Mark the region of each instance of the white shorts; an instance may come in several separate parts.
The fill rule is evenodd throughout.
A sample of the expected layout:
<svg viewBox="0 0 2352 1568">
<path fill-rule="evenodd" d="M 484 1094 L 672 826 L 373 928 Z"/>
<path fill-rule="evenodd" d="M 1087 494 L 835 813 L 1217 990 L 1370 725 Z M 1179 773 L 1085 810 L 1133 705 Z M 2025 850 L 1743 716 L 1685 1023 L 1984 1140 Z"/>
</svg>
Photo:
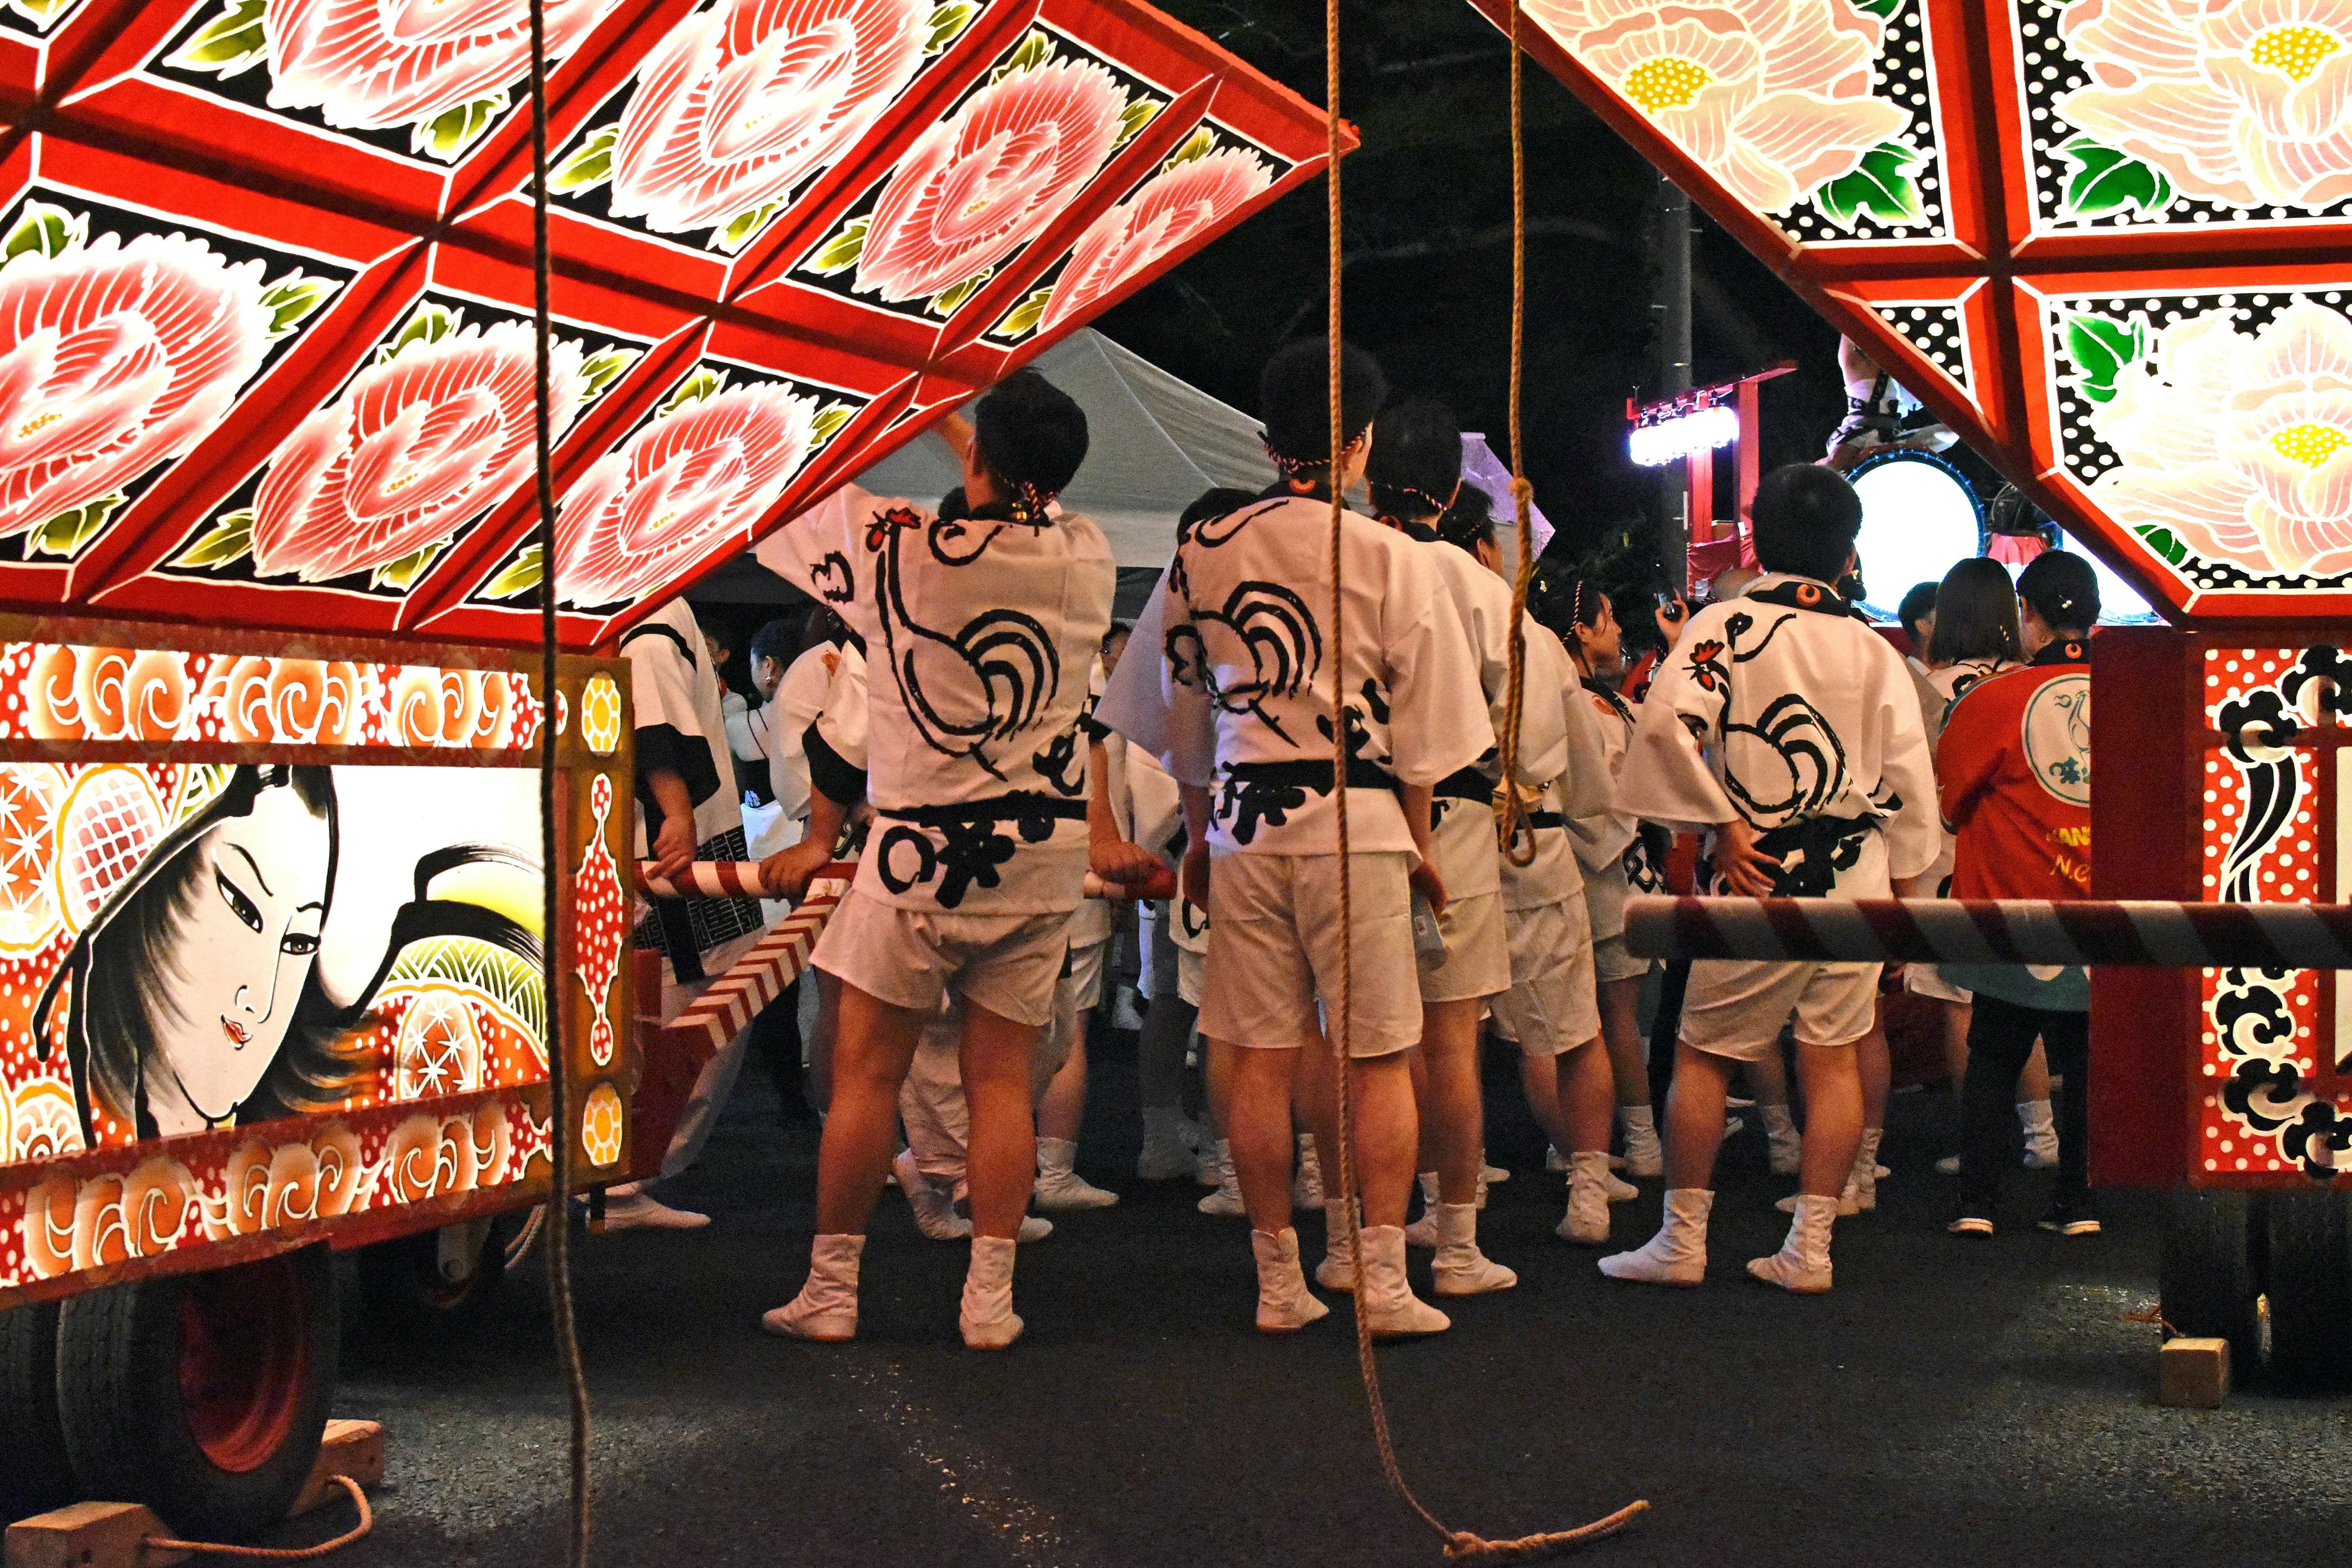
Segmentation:
<svg viewBox="0 0 2352 1568">
<path fill-rule="evenodd" d="M 1758 1060 L 1777 1049 L 1780 1031 L 1794 1014 L 1796 1038 L 1802 1044 L 1834 1047 L 1852 1044 L 1869 1033 L 1874 1022 L 1881 963 L 1798 963 L 1710 960 L 1693 963 L 1680 1025 L 1681 1042 L 1708 1054 L 1735 1060 Z"/>
<path fill-rule="evenodd" d="M 1955 1004 L 1969 1005 L 1972 1003 L 1972 991 L 1948 984 L 1942 977 L 1939 966 L 1923 963 L 1912 963 L 1906 966 L 1904 981 L 1906 990 L 1911 994 Z"/>
<path fill-rule="evenodd" d="M 1181 1000 L 1197 1008 L 1201 1005 L 1207 960 L 1206 953 L 1184 949 L 1176 949 L 1176 990 Z"/>
<path fill-rule="evenodd" d="M 1498 1031 L 1517 1042 L 1528 1057 L 1550 1058 L 1590 1042 L 1601 1034 L 1588 910 L 1580 897 L 1511 913 L 1511 985 L 1492 1002 Z"/>
<path fill-rule="evenodd" d="M 950 993 L 1016 1024 L 1043 1027 L 1052 1022 L 1067 951 L 1067 913 L 989 916 L 899 909 L 854 886 L 835 910 L 811 957 L 815 966 L 889 1005 L 926 1012 L 937 1012 Z"/>
<path fill-rule="evenodd" d="M 1069 947 L 1063 974 L 1059 980 L 1053 1024 L 1040 1047 L 1040 1058 L 1051 1058 L 1051 1066 L 1045 1069 L 1050 1078 L 1084 1043 L 1088 1016 L 1100 1000 L 1109 941 Z"/>
<path fill-rule="evenodd" d="M 1513 983 L 1513 937 L 1507 929 L 1499 891 L 1450 900 L 1438 923 L 1446 948 L 1443 954 L 1419 954 L 1419 992 L 1424 1004 L 1497 996 Z"/>
<path fill-rule="evenodd" d="M 1620 932 L 1594 943 L 1594 963 L 1596 980 L 1601 984 L 1644 977 L 1654 965 L 1654 960 L 1634 956 L 1628 951 L 1623 932 Z"/>
<path fill-rule="evenodd" d="M 1339 989 L 1342 928 L 1339 921 L 1340 857 L 1227 852 L 1212 857 L 1210 929 L 1199 1029 L 1204 1035 L 1244 1047 L 1296 1047 L 1320 1037 L 1317 1002 L 1334 1000 Z M 1353 929 L 1347 942 L 1353 977 L 1348 1014 L 1349 1055 L 1371 1058 L 1412 1048 L 1421 1038 L 1422 1016 L 1407 879 L 1410 857 L 1406 852 L 1361 852 L 1349 857 Z"/>
</svg>

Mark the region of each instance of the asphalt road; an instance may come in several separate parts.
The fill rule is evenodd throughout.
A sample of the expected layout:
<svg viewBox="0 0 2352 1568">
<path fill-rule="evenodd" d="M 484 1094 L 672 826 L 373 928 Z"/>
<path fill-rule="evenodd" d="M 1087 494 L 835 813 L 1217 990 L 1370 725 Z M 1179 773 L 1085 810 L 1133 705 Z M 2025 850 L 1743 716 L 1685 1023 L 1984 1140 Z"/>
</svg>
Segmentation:
<svg viewBox="0 0 2352 1568">
<path fill-rule="evenodd" d="M 1407 1476 L 1439 1516 L 1494 1539 L 1570 1526 L 1642 1498 L 1653 1510 L 1585 1558 L 1610 1564 L 2287 1565 L 2342 1561 L 2352 1514 L 2343 1468 L 2352 1400 L 2243 1393 L 2212 1414 L 2156 1405 L 2156 1331 L 2125 1317 L 2154 1298 L 2154 1204 L 2108 1194 L 2104 1237 L 2070 1241 L 2032 1229 L 2040 1179 L 2020 1173 L 2001 1236 L 1971 1245 L 1943 1234 L 1950 1184 L 1929 1169 L 1948 1133 L 1949 1102 L 1937 1092 L 1897 1097 L 1879 1214 L 1841 1223 L 1834 1293 L 1801 1300 L 1748 1281 L 1742 1262 L 1776 1246 L 1783 1225 L 1754 1127 L 1727 1145 L 1707 1286 L 1674 1292 L 1615 1284 L 1549 1233 L 1560 1205 L 1510 1076 L 1492 1084 L 1491 1152 L 1518 1173 L 1493 1193 L 1483 1239 L 1522 1276 L 1517 1290 L 1454 1305 L 1454 1331 L 1380 1357 Z M 1132 1073 L 1102 1061 L 1080 1169 L 1127 1197 L 1023 1251 L 1018 1293 L 1029 1336 L 1008 1354 L 966 1352 L 953 1321 L 965 1249 L 921 1240 L 891 1192 L 868 1244 L 860 1339 L 839 1348 L 782 1342 L 758 1332 L 756 1316 L 798 1289 L 810 1235 L 814 1140 L 777 1130 L 770 1090 L 749 1073 L 706 1162 L 669 1195 L 714 1214 L 707 1231 L 580 1238 L 576 1294 L 594 1413 L 595 1563 L 860 1565 L 1438 1564 L 1440 1543 L 1386 1492 L 1375 1463 L 1344 1305 L 1315 1331 L 1279 1342 L 1252 1332 L 1253 1280 L 1243 1223 L 1195 1213 L 1196 1186 L 1133 1181 Z M 344 1566 L 559 1563 L 566 1431 L 535 1253 L 490 1326 L 463 1342 L 389 1342 L 361 1322 L 352 1330 L 339 1412 L 385 1423 L 391 1460 L 375 1536 L 337 1558 Z M 1616 1210 L 1620 1243 L 1638 1243 L 1657 1219 L 1654 1194 Z M 333 1526 L 324 1514 L 281 1538 L 313 1541 Z"/>
</svg>

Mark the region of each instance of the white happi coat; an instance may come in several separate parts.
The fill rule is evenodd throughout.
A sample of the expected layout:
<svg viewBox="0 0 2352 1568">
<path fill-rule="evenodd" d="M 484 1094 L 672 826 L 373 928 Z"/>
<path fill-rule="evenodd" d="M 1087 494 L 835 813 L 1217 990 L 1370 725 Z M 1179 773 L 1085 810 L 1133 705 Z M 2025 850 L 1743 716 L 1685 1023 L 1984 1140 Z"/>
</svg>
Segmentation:
<svg viewBox="0 0 2352 1568">
<path fill-rule="evenodd" d="M 1466 635 L 1422 546 L 1365 516 L 1342 514 L 1346 644 L 1334 647 L 1330 626 L 1328 501 L 1285 495 L 1255 502 L 1181 531 L 1176 556 L 1138 624 L 1129 654 L 1099 710 L 1104 721 L 1160 755 L 1181 784 L 1213 789 L 1210 837 L 1213 850 L 1307 856 L 1336 853 L 1331 690 L 1335 663 L 1345 695 L 1351 850 L 1410 853 L 1414 846 L 1393 784 L 1430 785 L 1482 758 L 1494 744 L 1484 697 L 1465 656 Z"/>
<path fill-rule="evenodd" d="M 1680 830 L 1706 831 L 1738 816 L 1756 827 L 1761 850 L 1782 858 L 1774 890 L 1798 896 L 1885 896 L 1889 880 L 1917 877 L 1933 866 L 1939 843 L 1933 770 L 1911 677 L 1900 656 L 1827 585 L 1811 579 L 1773 573 L 1750 587 L 1744 597 L 1699 610 L 1658 669 L 1636 722 L 1621 784 L 1621 799 L 1648 819 Z"/>
<path fill-rule="evenodd" d="M 1596 942 L 1620 935 L 1624 929 L 1626 901 L 1633 892 L 1657 893 L 1666 889 L 1663 868 L 1651 863 L 1649 852 L 1640 836 L 1640 815 L 1624 797 L 1622 784 L 1625 763 L 1636 721 L 1635 708 L 1615 691 L 1580 682 L 1574 692 L 1591 715 L 1604 752 L 1612 808 L 1604 821 L 1578 835 L 1577 852 L 1584 871 L 1588 910 Z"/>
<path fill-rule="evenodd" d="M 1090 669 L 1109 621 L 1116 567 L 1100 529 L 1081 515 L 1060 511 L 1031 525 L 1003 520 L 940 520 L 929 510 L 846 486 L 755 546 L 758 561 L 830 604 L 867 644 L 866 793 L 878 816 L 856 882 L 860 892 L 896 908 L 989 916 L 1066 913 L 1079 902 L 1087 864 L 1087 749 L 1079 728 Z"/>
<path fill-rule="evenodd" d="M 1527 629 L 1526 706 L 1544 709 L 1561 734 L 1560 766 L 1531 807 L 1519 844 L 1532 837 L 1535 858 L 1523 868 L 1502 857 L 1501 879 L 1507 914 L 1587 895 L 1586 855 L 1614 842 L 1622 850 L 1613 807 L 1612 776 L 1608 764 L 1605 734 L 1578 683 L 1577 670 L 1556 636 L 1538 624 Z"/>
</svg>

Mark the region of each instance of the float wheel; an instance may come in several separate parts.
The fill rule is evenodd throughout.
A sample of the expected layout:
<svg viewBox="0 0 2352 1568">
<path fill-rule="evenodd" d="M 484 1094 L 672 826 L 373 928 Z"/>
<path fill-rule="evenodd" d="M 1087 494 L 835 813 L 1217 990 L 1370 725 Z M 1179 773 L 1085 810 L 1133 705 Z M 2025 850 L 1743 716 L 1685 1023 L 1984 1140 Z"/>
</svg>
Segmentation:
<svg viewBox="0 0 2352 1568">
<path fill-rule="evenodd" d="M 2169 1195 L 2164 1219 L 2160 1289 L 2162 1315 L 2184 1335 L 2228 1339 L 2233 1365 L 2249 1373 L 2262 1365 L 2264 1335 L 2261 1308 L 2262 1273 L 2258 1249 L 2268 1240 L 2262 1220 L 2263 1195 L 2237 1191 L 2178 1188 Z"/>
<path fill-rule="evenodd" d="M 2265 1282 L 2270 1332 L 2269 1370 L 2276 1381 L 2293 1386 L 2338 1386 L 2352 1373 L 2352 1214 L 2345 1194 L 2331 1192 L 2282 1192 L 2269 1194 L 2267 1202 L 2268 1252 Z"/>
<path fill-rule="evenodd" d="M 479 1237 L 465 1237 L 466 1226 L 457 1226 L 445 1257 L 444 1232 L 432 1231 L 383 1242 L 363 1248 L 358 1258 L 359 1283 L 371 1318 L 389 1333 L 444 1340 L 470 1331 L 496 1313 L 515 1243 L 524 1229 L 525 1215 L 513 1213 L 488 1221 Z"/>
<path fill-rule="evenodd" d="M 48 1510 L 72 1500 L 76 1489 L 59 1421 L 57 1386 L 58 1304 L 37 1303 L 0 1311 L 0 1524 Z"/>
<path fill-rule="evenodd" d="M 338 1310 L 331 1254 L 320 1246 L 246 1265 L 89 1292 L 67 1300 L 58 1315 L 58 1393 L 67 1450 L 84 1494 L 110 1500 L 143 1502 L 183 1535 L 237 1542 L 280 1523 L 306 1482 L 319 1450 L 338 1369 Z"/>
</svg>

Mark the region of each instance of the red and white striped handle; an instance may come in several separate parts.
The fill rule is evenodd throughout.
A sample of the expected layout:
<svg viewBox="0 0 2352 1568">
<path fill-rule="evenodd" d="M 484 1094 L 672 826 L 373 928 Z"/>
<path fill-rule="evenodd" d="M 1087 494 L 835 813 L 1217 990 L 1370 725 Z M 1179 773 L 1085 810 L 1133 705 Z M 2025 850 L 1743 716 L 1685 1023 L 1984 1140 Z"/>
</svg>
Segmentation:
<svg viewBox="0 0 2352 1568">
<path fill-rule="evenodd" d="M 2221 967 L 2241 965 L 2295 969 L 2352 969 L 2352 906 L 2103 901 L 1636 898 L 1627 903 L 1627 947 L 1637 955 L 1664 958 Z"/>
<path fill-rule="evenodd" d="M 659 879 L 649 874 L 650 862 L 639 862 L 639 886 L 648 897 L 771 897 L 771 892 L 760 877 L 760 862 L 697 862 L 679 879 Z M 1163 866 L 1157 868 L 1154 875 L 1139 884 L 1112 885 L 1088 871 L 1085 879 L 1085 897 L 1163 899 L 1175 896 L 1175 873 Z M 846 881 L 854 879 L 855 865 L 836 862 L 820 869 L 814 879 L 836 879 Z"/>
</svg>

